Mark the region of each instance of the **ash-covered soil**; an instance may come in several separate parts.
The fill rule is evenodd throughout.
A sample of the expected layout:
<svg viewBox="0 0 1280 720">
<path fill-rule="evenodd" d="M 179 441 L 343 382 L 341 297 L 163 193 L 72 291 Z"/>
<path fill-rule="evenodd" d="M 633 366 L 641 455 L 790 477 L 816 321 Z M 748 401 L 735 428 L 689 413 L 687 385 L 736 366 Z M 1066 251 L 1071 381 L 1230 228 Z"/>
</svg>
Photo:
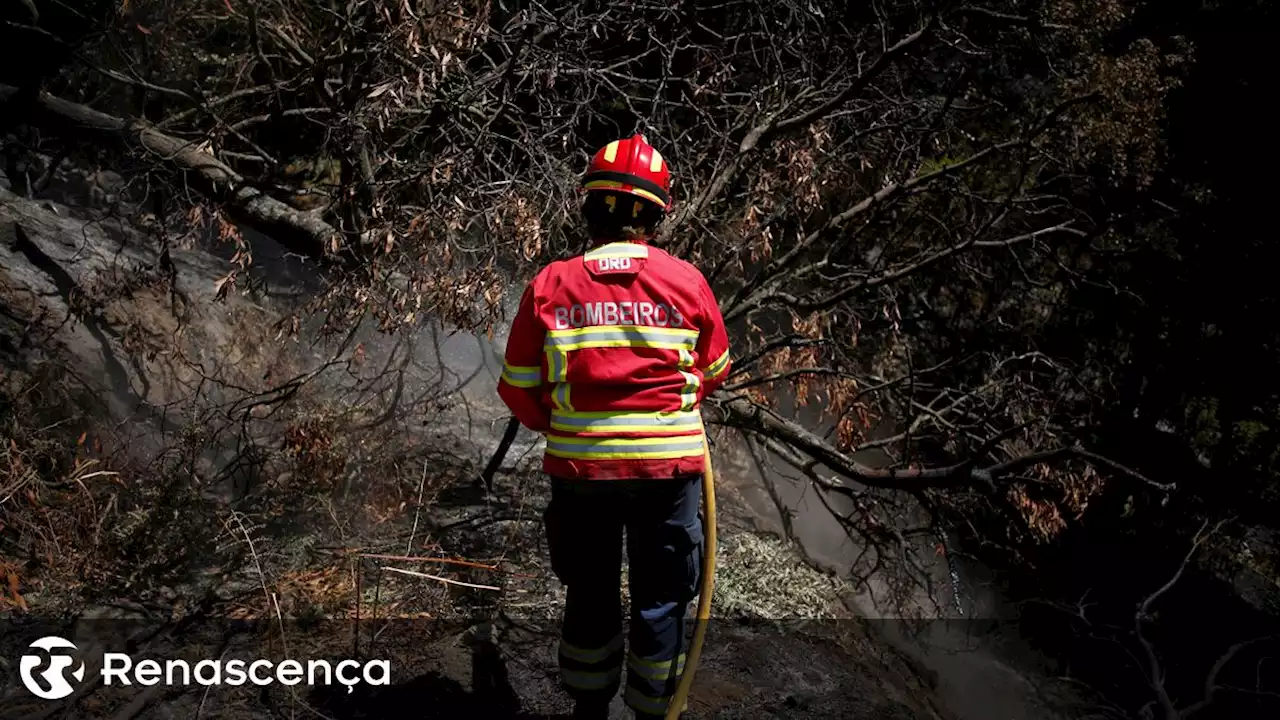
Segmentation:
<svg viewBox="0 0 1280 720">
<path fill-rule="evenodd" d="M 549 570 L 540 520 L 547 487 L 536 468 L 540 440 L 522 432 L 491 497 L 472 482 L 496 443 L 504 413 L 492 391 L 501 342 L 429 328 L 407 341 L 360 330 L 344 348 L 279 339 L 275 325 L 288 314 L 271 296 L 212 298 L 222 265 L 200 245 L 172 250 L 173 278 L 157 277 L 153 243 L 105 214 L 0 192 L 0 288 L 8 310 L 0 320 L 6 399 L 48 403 L 0 408 L 11 448 L 5 462 L 65 451 L 94 471 L 73 482 L 26 472 L 0 484 L 0 717 L 215 718 L 559 717 L 570 707 L 556 680 L 554 639 L 564 592 Z M 720 553 L 712 623 L 690 703 L 690 718 L 947 718 L 934 694 L 935 677 L 846 609 L 850 591 L 832 576 L 813 570 L 795 548 L 760 533 L 742 482 L 720 481 Z M 302 686 L 103 686 L 97 668 L 104 652 L 128 652 L 135 660 L 388 660 L 391 684 L 318 689 Z M 32 640 L 50 633 L 74 641 L 87 667 L 71 698 L 44 701 L 27 692 L 20 679 L 20 659 Z M 66 392 L 34 393 L 29 388 L 55 384 Z"/>
<path fill-rule="evenodd" d="M 236 601 L 219 599 L 236 593 L 230 588 L 217 588 L 204 606 L 183 611 L 125 603 L 87 607 L 65 623 L 29 616 L 10 620 L 1 645 L 8 663 L 0 691 L 0 717 L 212 718 L 295 717 L 361 718 L 566 717 L 571 705 L 557 684 L 555 658 L 559 587 L 538 577 L 498 581 L 501 597 L 489 598 L 461 589 L 442 599 L 426 579 L 427 588 L 395 583 L 376 567 L 366 570 L 377 602 L 361 608 L 361 618 L 286 619 L 268 616 L 231 622 L 226 618 Z M 805 602 L 795 611 L 814 615 L 810 604 L 830 583 L 816 573 L 804 588 L 794 566 L 786 569 L 790 593 L 739 597 L 743 576 L 765 573 L 790 551 L 769 538 L 731 536 L 725 542 L 722 590 L 690 701 L 689 718 L 838 718 L 897 719 L 949 717 L 934 706 L 926 672 L 877 638 L 865 623 L 839 611 L 839 598 L 826 594 L 832 616 L 804 621 L 790 612 L 787 602 Z M 194 680 L 187 687 L 106 687 L 94 682 L 103 652 L 130 652 L 133 661 L 185 659 L 193 667 L 202 659 L 280 660 L 387 660 L 390 684 L 289 688 L 276 683 L 269 686 L 205 687 Z M 31 639 L 53 633 L 76 642 L 88 667 L 85 683 L 71 700 L 56 702 L 34 699 L 21 687 L 15 661 Z M 788 617 L 770 620 L 754 614 L 765 609 Z M 615 700 L 615 717 L 629 717 L 620 700 Z"/>
</svg>

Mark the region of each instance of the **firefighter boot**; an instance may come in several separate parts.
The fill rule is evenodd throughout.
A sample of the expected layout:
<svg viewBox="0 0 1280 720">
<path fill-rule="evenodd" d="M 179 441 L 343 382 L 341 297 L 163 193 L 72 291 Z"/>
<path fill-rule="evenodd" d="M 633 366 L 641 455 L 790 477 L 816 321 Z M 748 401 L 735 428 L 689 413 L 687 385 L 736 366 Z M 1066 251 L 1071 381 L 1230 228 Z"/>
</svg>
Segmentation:
<svg viewBox="0 0 1280 720">
<path fill-rule="evenodd" d="M 592 700 L 580 700 L 575 703 L 574 711 L 571 716 L 572 720 L 608 720 L 610 716 L 610 702 L 606 701 Z"/>
</svg>

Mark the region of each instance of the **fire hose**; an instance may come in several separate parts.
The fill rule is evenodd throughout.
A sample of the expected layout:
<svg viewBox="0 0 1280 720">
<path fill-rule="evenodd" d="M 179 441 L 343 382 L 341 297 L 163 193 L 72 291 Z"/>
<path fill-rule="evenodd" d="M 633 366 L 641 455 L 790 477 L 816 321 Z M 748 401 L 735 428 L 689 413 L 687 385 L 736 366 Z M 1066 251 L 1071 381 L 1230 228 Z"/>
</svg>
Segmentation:
<svg viewBox="0 0 1280 720">
<path fill-rule="evenodd" d="M 708 626 L 714 585 L 716 546 L 716 533 L 714 472 L 709 443 L 704 441 L 704 467 L 703 480 L 704 528 L 705 546 L 695 630 L 690 646 L 685 669 L 682 674 L 666 715 L 666 720 L 677 720 L 685 707 L 700 657 Z"/>
<path fill-rule="evenodd" d="M 703 505 L 703 518 L 705 543 L 695 629 L 684 668 L 666 714 L 666 720 L 678 720 L 685 707 L 699 661 L 709 623 L 712 597 L 714 589 L 716 546 L 716 518 L 714 480 L 714 472 L 709 443 L 704 442 Z M 493 478 L 506 455 L 518 432 L 520 422 L 514 417 L 510 417 L 502 439 L 478 481 L 491 495 Z"/>
</svg>

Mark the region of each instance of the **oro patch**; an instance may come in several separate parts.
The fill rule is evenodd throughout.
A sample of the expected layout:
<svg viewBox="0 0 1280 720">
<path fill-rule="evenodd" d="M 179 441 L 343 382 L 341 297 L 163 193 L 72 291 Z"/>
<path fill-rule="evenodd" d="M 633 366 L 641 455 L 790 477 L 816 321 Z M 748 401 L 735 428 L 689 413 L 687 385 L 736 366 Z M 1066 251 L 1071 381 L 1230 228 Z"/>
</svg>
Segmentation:
<svg viewBox="0 0 1280 720">
<path fill-rule="evenodd" d="M 603 257 L 586 261 L 587 267 L 596 275 L 608 274 L 631 274 L 639 272 L 643 268 L 644 259 L 629 257 Z"/>
</svg>

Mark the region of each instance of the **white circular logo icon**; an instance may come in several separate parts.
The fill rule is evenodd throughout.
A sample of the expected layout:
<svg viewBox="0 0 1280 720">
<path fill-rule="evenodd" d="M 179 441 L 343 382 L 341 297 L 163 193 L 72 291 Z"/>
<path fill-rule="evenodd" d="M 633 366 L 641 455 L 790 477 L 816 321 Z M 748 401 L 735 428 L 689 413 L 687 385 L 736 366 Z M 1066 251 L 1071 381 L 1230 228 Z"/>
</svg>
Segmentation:
<svg viewBox="0 0 1280 720">
<path fill-rule="evenodd" d="M 30 643 L 31 648 L 46 651 L 49 655 L 49 666 L 37 673 L 37 669 L 46 662 L 43 655 L 28 654 L 21 657 L 19 666 L 22 682 L 31 693 L 43 699 L 55 700 L 67 697 L 73 693 L 73 686 L 67 679 L 65 671 L 73 666 L 75 659 L 67 654 L 53 654 L 54 649 L 78 650 L 74 644 L 60 637 L 54 636 L 47 636 Z M 80 662 L 79 667 L 69 673 L 76 682 L 82 681 L 85 673 L 84 663 Z"/>
</svg>

